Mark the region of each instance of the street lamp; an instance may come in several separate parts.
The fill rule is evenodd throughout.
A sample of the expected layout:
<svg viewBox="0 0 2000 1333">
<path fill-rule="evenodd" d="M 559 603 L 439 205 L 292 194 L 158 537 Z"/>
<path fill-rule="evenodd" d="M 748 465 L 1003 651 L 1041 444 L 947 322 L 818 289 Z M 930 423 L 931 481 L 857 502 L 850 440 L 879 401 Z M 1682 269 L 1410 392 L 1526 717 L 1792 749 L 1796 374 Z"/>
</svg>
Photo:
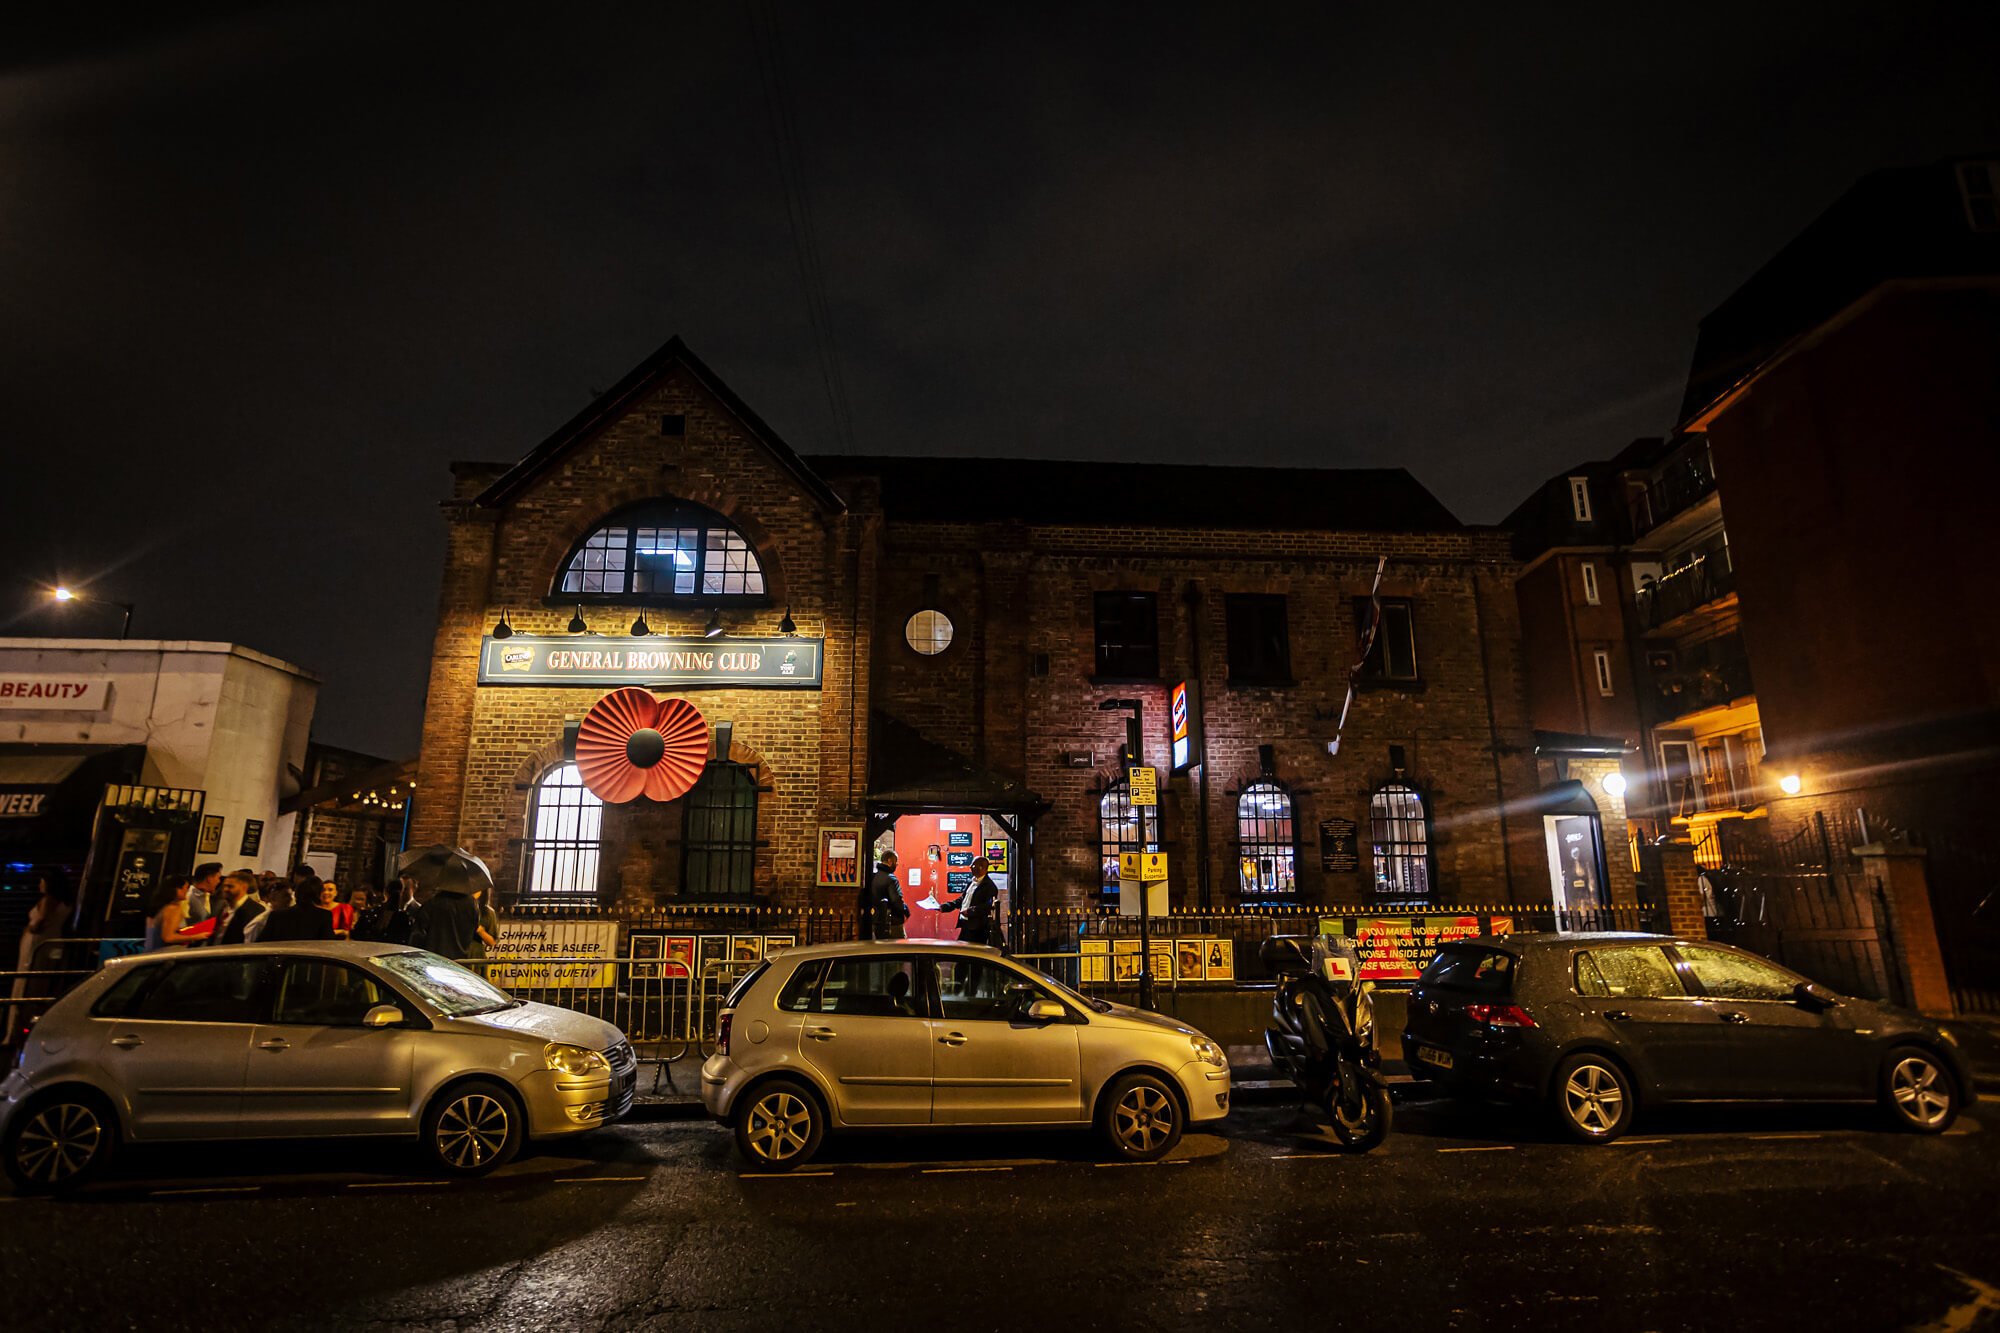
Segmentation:
<svg viewBox="0 0 2000 1333">
<path fill-rule="evenodd" d="M 134 604 L 93 597 L 87 597 L 71 589 L 65 585 L 58 585 L 51 590 L 51 598 L 60 605 L 72 602 L 85 602 L 117 608 L 123 613 L 119 637 L 122 641 L 127 637 L 134 609 Z"/>
</svg>

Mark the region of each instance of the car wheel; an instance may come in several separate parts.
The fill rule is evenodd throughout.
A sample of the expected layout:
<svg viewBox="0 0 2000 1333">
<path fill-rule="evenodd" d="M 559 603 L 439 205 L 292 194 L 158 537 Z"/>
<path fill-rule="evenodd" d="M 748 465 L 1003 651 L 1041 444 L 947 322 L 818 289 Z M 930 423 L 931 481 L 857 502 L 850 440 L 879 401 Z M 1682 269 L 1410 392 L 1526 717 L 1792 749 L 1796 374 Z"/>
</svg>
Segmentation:
<svg viewBox="0 0 2000 1333">
<path fill-rule="evenodd" d="M 51 1193 L 77 1188 L 104 1171 L 116 1147 L 118 1134 L 115 1116 L 101 1099 L 86 1093 L 58 1091 L 29 1105 L 16 1118 L 4 1145 L 6 1173 L 21 1193 Z"/>
<path fill-rule="evenodd" d="M 503 1166 L 517 1154 L 524 1137 L 524 1114 L 510 1091 L 498 1083 L 479 1081 L 455 1086 L 432 1101 L 423 1121 L 423 1145 L 433 1164 L 450 1176 L 479 1176 Z"/>
<path fill-rule="evenodd" d="M 740 1155 L 756 1170 L 768 1172 L 789 1172 L 814 1157 L 825 1135 L 826 1119 L 817 1099 L 803 1085 L 790 1080 L 777 1080 L 757 1086 L 736 1108 L 736 1139 Z"/>
<path fill-rule="evenodd" d="M 1554 1102 L 1558 1121 L 1570 1138 L 1589 1143 L 1606 1143 L 1622 1135 L 1629 1127 L 1637 1105 L 1630 1076 L 1613 1060 L 1590 1052 L 1570 1057 L 1559 1066 L 1554 1081 Z"/>
<path fill-rule="evenodd" d="M 1183 1125 L 1179 1105 L 1171 1089 L 1158 1076 L 1135 1072 L 1118 1080 L 1102 1100 L 1098 1126 L 1113 1154 L 1123 1161 L 1139 1162 L 1159 1160 L 1180 1141 Z"/>
<path fill-rule="evenodd" d="M 1960 1096 L 1956 1081 L 1946 1066 L 1930 1052 L 1914 1047 L 1900 1047 L 1891 1051 L 1885 1061 L 1883 1096 L 1885 1104 L 1897 1126 L 1912 1132 L 1927 1134 L 1941 1133 L 1954 1122 L 1960 1107 Z"/>
</svg>

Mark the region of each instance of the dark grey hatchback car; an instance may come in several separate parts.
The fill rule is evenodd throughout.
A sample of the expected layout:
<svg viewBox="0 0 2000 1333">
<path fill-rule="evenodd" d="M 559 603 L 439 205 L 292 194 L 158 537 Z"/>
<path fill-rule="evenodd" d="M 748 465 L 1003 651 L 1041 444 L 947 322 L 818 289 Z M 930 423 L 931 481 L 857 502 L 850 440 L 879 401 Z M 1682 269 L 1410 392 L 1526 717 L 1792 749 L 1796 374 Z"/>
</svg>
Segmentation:
<svg viewBox="0 0 2000 1333">
<path fill-rule="evenodd" d="M 1415 1076 L 1455 1095 L 1548 1103 L 1565 1132 L 1584 1142 L 1608 1142 L 1628 1130 L 1640 1106 L 1677 1102 L 1876 1102 L 1899 1127 L 1922 1133 L 1941 1133 L 1974 1096 L 1967 1068 L 1948 1029 L 1895 1006 L 1837 994 L 1761 957 L 1720 943 L 1653 935 L 1608 933 L 1485 937 L 1443 945 L 1412 991 L 1403 1039 L 1406 1059 Z"/>
</svg>

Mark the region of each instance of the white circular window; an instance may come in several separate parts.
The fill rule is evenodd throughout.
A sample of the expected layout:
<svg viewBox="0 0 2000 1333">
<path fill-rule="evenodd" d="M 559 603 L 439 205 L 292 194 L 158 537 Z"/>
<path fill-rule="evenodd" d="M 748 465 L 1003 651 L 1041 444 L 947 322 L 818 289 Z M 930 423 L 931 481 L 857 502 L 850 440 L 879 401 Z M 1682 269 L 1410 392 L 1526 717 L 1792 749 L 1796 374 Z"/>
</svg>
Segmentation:
<svg viewBox="0 0 2000 1333">
<path fill-rule="evenodd" d="M 954 626 L 947 616 L 938 610 L 927 609 L 916 612 L 906 621 L 905 632 L 906 643 L 917 653 L 928 656 L 940 654 L 952 643 Z"/>
</svg>

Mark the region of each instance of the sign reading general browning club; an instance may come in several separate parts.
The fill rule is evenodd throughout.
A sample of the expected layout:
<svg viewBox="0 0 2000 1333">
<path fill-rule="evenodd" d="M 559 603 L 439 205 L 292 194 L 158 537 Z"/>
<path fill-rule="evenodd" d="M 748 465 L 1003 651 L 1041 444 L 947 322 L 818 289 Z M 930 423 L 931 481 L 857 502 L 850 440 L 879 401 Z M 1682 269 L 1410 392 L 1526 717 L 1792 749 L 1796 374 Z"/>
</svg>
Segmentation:
<svg viewBox="0 0 2000 1333">
<path fill-rule="evenodd" d="M 702 638 L 516 635 L 505 639 L 484 638 L 477 679 L 481 685 L 563 686 L 595 687 L 624 685 L 684 688 L 706 686 L 819 689 L 822 685 L 823 641 L 816 638 Z"/>
</svg>

